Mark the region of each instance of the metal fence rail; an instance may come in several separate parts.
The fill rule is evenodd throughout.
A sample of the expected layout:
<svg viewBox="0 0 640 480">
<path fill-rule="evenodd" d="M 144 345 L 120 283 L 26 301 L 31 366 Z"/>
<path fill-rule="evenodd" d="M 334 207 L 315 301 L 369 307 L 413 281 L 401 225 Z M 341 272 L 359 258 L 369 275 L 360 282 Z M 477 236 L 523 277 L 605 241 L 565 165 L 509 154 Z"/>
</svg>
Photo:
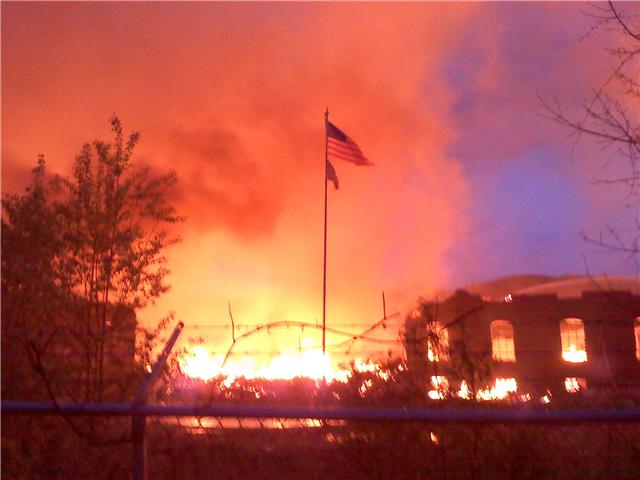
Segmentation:
<svg viewBox="0 0 640 480">
<path fill-rule="evenodd" d="M 577 422 L 640 422 L 640 408 L 631 407 L 612 409 L 602 409 L 556 410 L 548 408 L 453 409 L 366 408 L 352 407 L 256 406 L 222 405 L 198 406 L 176 405 L 139 405 L 123 403 L 65 403 L 6 401 L 1 404 L 1 414 L 41 414 L 119 416 L 188 417 L 276 418 L 330 420 L 402 421 L 436 423 L 525 423 L 548 424 L 571 424 Z"/>
</svg>

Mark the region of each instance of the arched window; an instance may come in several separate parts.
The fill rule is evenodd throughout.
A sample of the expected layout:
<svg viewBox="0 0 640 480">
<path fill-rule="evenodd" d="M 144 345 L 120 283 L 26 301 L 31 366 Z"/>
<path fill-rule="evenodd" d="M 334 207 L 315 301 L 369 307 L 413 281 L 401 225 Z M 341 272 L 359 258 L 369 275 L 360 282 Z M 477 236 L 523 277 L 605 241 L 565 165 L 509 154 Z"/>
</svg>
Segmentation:
<svg viewBox="0 0 640 480">
<path fill-rule="evenodd" d="M 432 362 L 445 361 L 449 359 L 448 351 L 449 349 L 449 341 L 448 330 L 440 325 L 440 323 L 436 321 L 437 322 L 430 322 L 427 326 L 427 352 L 428 360 Z"/>
<path fill-rule="evenodd" d="M 492 357 L 494 361 L 509 362 L 516 362 L 514 339 L 514 330 L 511 322 L 504 320 L 496 320 L 490 323 L 490 329 L 492 345 Z"/>
<path fill-rule="evenodd" d="M 562 351 L 562 358 L 566 361 L 574 363 L 582 363 L 587 361 L 587 357 L 585 337 L 584 326 L 583 321 L 577 318 L 567 318 L 560 321 L 560 328 Z"/>
<path fill-rule="evenodd" d="M 636 317 L 634 321 L 635 344 L 636 346 L 636 357 L 639 362 L 640 360 L 640 317 Z"/>
</svg>

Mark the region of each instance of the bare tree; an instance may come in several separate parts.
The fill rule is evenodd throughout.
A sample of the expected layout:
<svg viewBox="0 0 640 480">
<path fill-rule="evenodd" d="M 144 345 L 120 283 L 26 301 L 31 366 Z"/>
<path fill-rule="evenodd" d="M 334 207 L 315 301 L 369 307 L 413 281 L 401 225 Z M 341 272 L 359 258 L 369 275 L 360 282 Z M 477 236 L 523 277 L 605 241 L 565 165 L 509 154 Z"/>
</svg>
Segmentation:
<svg viewBox="0 0 640 480">
<path fill-rule="evenodd" d="M 634 209 L 634 220 L 633 233 L 625 235 L 608 225 L 598 236 L 582 232 L 583 238 L 588 242 L 615 252 L 626 254 L 640 271 L 640 19 L 638 4 L 631 2 L 620 5 L 610 1 L 606 4 L 592 4 L 585 13 L 595 20 L 590 33 L 600 29 L 613 38 L 614 46 L 605 48 L 614 61 L 611 71 L 601 84 L 594 88 L 590 97 L 582 103 L 582 115 L 572 116 L 564 111 L 559 101 L 552 102 L 539 98 L 550 118 L 568 130 L 576 143 L 585 137 L 594 141 L 611 153 L 605 167 L 619 162 L 618 170 L 625 174 L 594 180 L 599 184 L 624 186 L 627 191 L 627 207 Z"/>
</svg>

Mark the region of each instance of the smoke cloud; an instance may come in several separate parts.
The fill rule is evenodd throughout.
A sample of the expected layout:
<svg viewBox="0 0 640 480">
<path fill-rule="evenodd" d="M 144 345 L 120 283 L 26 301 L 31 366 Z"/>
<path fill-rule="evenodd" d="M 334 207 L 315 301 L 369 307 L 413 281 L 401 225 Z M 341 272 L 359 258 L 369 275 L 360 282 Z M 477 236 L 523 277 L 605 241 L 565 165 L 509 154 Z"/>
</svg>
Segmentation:
<svg viewBox="0 0 640 480">
<path fill-rule="evenodd" d="M 329 106 L 331 120 L 355 139 L 375 166 L 367 169 L 335 161 L 342 189 L 329 192 L 328 268 L 329 323 L 372 322 L 382 317 L 380 292 L 387 291 L 387 311 L 405 311 L 419 295 L 429 296 L 439 287 L 543 268 L 549 273 L 577 269 L 582 259 L 567 252 L 593 208 L 592 195 L 574 168 L 565 166 L 570 150 L 562 133 L 539 115 L 538 93 L 575 99 L 577 84 L 606 72 L 608 64 L 596 41 L 578 42 L 590 24 L 573 5 L 413 4 L 390 5 L 376 4 L 22 4 L 2 5 L 2 116 L 3 191 L 17 191 L 23 178 L 15 175 L 44 152 L 55 171 L 66 172 L 83 141 L 109 137 L 107 118 L 115 110 L 128 128 L 142 132 L 137 161 L 159 171 L 175 169 L 180 179 L 172 200 L 189 221 L 181 227 L 184 241 L 170 252 L 172 292 L 141 316 L 149 325 L 170 308 L 188 324 L 225 324 L 229 300 L 238 321 L 251 324 L 283 319 L 315 322 L 321 315 L 324 142 L 323 112 Z M 210 342 L 223 346 L 229 339 L 210 336 Z"/>
</svg>

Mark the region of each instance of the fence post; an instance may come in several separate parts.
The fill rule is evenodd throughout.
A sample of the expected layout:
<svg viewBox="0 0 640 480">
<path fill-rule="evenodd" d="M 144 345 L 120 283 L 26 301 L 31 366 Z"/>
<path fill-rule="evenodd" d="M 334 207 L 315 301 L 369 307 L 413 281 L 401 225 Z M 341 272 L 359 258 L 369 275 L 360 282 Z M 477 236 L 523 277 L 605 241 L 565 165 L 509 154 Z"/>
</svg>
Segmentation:
<svg viewBox="0 0 640 480">
<path fill-rule="evenodd" d="M 133 414 L 131 418 L 132 446 L 132 480 L 147 480 L 147 473 L 146 442 L 145 436 L 146 430 L 146 416 Z M 137 406 L 135 403 L 134 408 Z"/>
<path fill-rule="evenodd" d="M 146 441 L 145 437 L 146 431 L 146 415 L 136 412 L 140 407 L 145 405 L 148 394 L 158 378 L 172 349 L 176 342 L 184 326 L 184 322 L 179 322 L 158 358 L 152 368 L 150 373 L 143 381 L 139 387 L 132 405 L 133 409 L 133 413 L 131 417 L 132 451 L 132 480 L 147 480 L 147 462 Z"/>
</svg>

